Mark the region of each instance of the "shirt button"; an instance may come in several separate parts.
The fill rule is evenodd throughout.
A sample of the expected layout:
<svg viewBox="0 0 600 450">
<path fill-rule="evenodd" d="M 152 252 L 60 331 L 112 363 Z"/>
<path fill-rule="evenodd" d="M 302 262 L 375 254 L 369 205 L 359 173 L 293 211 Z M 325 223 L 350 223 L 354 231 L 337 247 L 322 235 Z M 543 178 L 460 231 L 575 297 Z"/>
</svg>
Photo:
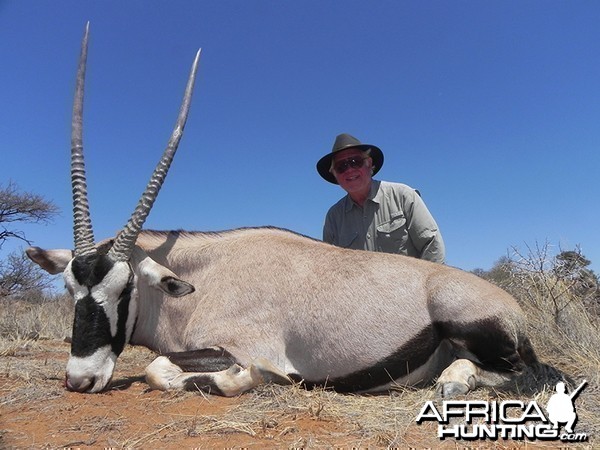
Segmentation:
<svg viewBox="0 0 600 450">
<path fill-rule="evenodd" d="M 368 232 L 367 237 L 369 240 L 371 237 L 371 236 Z"/>
</svg>

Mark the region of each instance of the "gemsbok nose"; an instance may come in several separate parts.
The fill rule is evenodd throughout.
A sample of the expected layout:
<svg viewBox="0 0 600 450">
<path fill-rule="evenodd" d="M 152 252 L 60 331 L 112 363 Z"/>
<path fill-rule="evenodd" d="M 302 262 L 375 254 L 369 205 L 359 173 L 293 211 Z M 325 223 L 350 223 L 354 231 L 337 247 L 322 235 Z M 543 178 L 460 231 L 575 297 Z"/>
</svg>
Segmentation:
<svg viewBox="0 0 600 450">
<path fill-rule="evenodd" d="M 65 388 L 71 391 L 82 393 L 87 391 L 91 389 L 95 384 L 95 377 L 82 377 L 70 376 L 68 372 L 65 375 Z"/>
<path fill-rule="evenodd" d="M 527 390 L 565 379 L 558 370 L 539 361 L 528 337 L 527 317 L 511 294 L 473 274 L 445 265 L 400 255 L 341 248 L 275 227 L 245 228 L 221 232 L 154 231 L 142 229 L 173 159 L 186 122 L 200 53 L 196 53 L 173 134 L 132 216 L 115 238 L 96 243 L 91 225 L 83 151 L 83 94 L 88 31 L 86 27 L 78 69 L 72 122 L 71 183 L 73 195 L 74 250 L 29 248 L 26 254 L 48 273 L 63 273 L 65 283 L 75 302 L 71 354 L 67 363 L 65 385 L 71 391 L 91 393 L 103 391 L 111 382 L 117 359 L 127 343 L 145 346 L 161 355 L 146 369 L 146 378 L 152 389 L 200 391 L 234 397 L 263 383 L 289 384 L 293 380 L 309 387 L 322 386 L 341 392 L 384 392 L 400 386 L 420 386 L 433 381 L 442 397 L 463 395 L 479 386 Z M 185 204 L 184 210 L 202 209 L 202 204 Z M 169 299 L 190 295 L 184 300 Z"/>
<path fill-rule="evenodd" d="M 65 265 L 57 260 L 44 266 L 56 274 L 62 272 L 65 284 L 75 302 L 71 352 L 67 365 L 64 384 L 66 389 L 77 392 L 101 392 L 111 380 L 116 360 L 132 336 L 137 317 L 137 291 L 135 283 L 135 276 L 131 262 L 138 236 L 163 184 L 178 147 L 187 119 L 200 56 L 199 49 L 193 62 L 175 127 L 167 145 L 130 219 L 108 246 L 101 244 L 97 246 L 94 237 L 89 207 L 83 147 L 83 105 L 89 34 L 89 23 L 87 23 L 82 41 L 76 79 L 71 132 L 71 181 L 73 197 L 73 221 L 74 251 L 58 252 Z M 181 296 L 194 291 L 193 286 L 178 279 L 171 271 L 164 268 L 156 278 L 156 283 L 162 291 L 174 296 Z M 154 262 L 147 262 L 145 271 L 154 272 L 159 265 Z M 40 258 L 39 250 L 32 248 L 27 251 L 31 258 Z"/>
</svg>

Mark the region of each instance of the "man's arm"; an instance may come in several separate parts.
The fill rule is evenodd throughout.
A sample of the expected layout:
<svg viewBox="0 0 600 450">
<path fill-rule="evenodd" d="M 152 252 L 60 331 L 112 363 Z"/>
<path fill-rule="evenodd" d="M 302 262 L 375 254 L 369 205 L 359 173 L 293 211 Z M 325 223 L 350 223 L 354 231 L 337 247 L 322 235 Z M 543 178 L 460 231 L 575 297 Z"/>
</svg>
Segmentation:
<svg viewBox="0 0 600 450">
<path fill-rule="evenodd" d="M 413 191 L 413 195 L 408 200 L 409 204 L 405 205 L 405 211 L 410 212 L 410 217 L 408 221 L 408 231 L 411 239 L 416 248 L 420 251 L 420 258 L 434 262 L 440 263 L 444 263 L 445 259 L 445 245 L 437 224 L 430 212 L 418 193 Z"/>
</svg>

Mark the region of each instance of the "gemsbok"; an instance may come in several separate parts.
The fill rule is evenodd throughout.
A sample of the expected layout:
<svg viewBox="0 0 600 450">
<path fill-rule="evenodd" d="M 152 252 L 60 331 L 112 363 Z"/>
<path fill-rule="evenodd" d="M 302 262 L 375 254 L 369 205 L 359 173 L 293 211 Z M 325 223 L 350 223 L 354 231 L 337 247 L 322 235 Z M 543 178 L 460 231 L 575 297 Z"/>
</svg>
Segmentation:
<svg viewBox="0 0 600 450">
<path fill-rule="evenodd" d="M 419 386 L 436 381 L 441 396 L 461 395 L 478 386 L 502 386 L 532 368 L 553 369 L 538 361 L 526 333 L 526 322 L 522 310 L 509 294 L 474 275 L 451 267 L 403 256 L 343 249 L 279 228 L 246 228 L 216 233 L 142 230 L 179 144 L 188 113 L 200 52 L 195 57 L 176 125 L 166 149 L 130 220 L 115 238 L 95 243 L 88 203 L 82 139 L 83 95 L 88 43 L 89 23 L 83 38 L 77 76 L 72 125 L 71 177 L 74 214 L 74 250 L 44 250 L 34 246 L 26 250 L 29 257 L 50 274 L 63 273 L 65 284 L 75 303 L 71 351 L 66 370 L 66 388 L 78 392 L 100 392 L 110 383 L 117 359 L 127 343 L 146 346 L 160 355 L 146 369 L 146 380 L 153 389 L 201 390 L 232 397 L 267 382 L 284 383 L 300 382 L 307 386 L 327 386 L 341 392 L 378 392 L 397 386 Z"/>
</svg>

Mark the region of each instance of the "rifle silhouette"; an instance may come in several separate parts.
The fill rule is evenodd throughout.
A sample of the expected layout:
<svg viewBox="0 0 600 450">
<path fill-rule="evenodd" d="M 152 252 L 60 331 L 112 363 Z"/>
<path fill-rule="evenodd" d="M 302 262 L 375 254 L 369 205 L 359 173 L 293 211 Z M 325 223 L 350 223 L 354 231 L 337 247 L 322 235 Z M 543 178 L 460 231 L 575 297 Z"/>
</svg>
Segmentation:
<svg viewBox="0 0 600 450">
<path fill-rule="evenodd" d="M 581 391 L 586 384 L 587 386 L 587 380 L 583 380 L 583 381 L 569 396 L 571 400 L 575 400 L 574 399 Z"/>
</svg>

